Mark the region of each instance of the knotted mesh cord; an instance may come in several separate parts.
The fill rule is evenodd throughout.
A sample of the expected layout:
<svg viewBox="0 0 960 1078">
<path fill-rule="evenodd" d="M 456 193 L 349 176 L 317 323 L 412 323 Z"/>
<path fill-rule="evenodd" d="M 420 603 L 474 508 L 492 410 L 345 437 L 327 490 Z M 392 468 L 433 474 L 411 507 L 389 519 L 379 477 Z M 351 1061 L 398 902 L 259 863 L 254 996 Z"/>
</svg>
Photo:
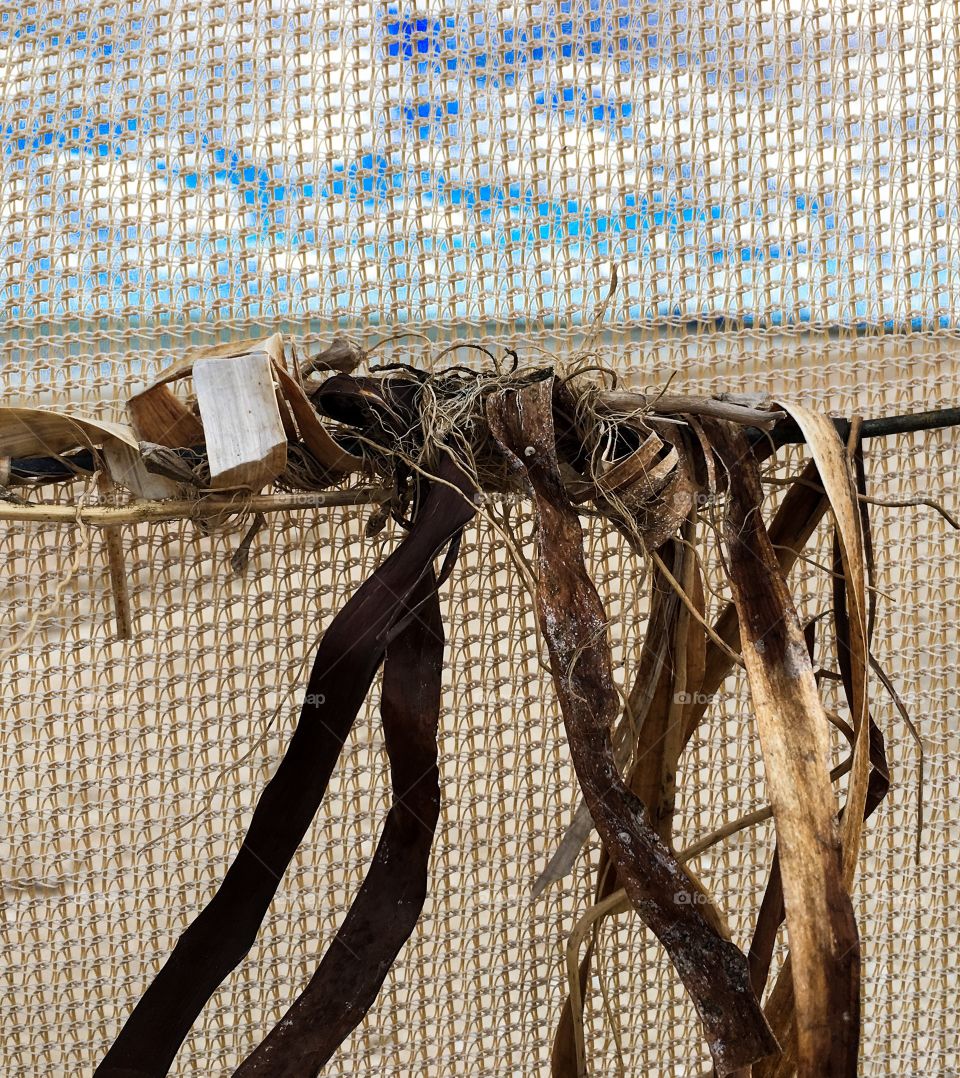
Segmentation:
<svg viewBox="0 0 960 1078">
<path fill-rule="evenodd" d="M 182 346 L 282 329 L 317 344 L 339 326 L 365 336 L 411 327 L 444 342 L 463 337 L 568 355 L 580 346 L 617 263 L 620 285 L 606 311 L 603 358 L 640 384 L 715 390 L 771 389 L 844 411 L 878 416 L 958 401 L 960 8 L 952 4 L 451 5 L 432 15 L 387 5 L 254 3 L 0 5 L 0 341 L 5 401 L 72 402 L 108 417 L 132 380 L 147 379 Z M 240 532 L 203 538 L 188 523 L 125 529 L 135 639 L 115 642 L 103 537 L 66 527 L 4 524 L 0 744 L 3 886 L 0 1070 L 6 1075 L 87 1074 L 184 924 L 213 890 L 295 718 L 297 689 L 317 634 L 392 541 L 362 538 L 366 510 L 340 509 L 269 518 L 242 582 L 227 572 Z M 451 654 L 440 745 L 446 797 L 426 914 L 368 1018 L 329 1067 L 330 1074 L 542 1074 L 562 996 L 563 941 L 590 889 L 587 868 L 530 907 L 526 891 L 577 800 L 558 715 L 535 655 L 529 600 L 495 530 L 470 529 L 456 587 L 444 594 Z M 866 956 L 865 1075 L 956 1072 L 956 855 L 960 807 L 955 536 L 930 511 L 875 510 L 881 588 L 876 647 L 918 723 L 929 751 L 923 866 L 913 867 L 915 750 L 879 688 L 875 716 L 887 735 L 895 786 L 868 831 L 859 896 Z M 247 962 L 216 996 L 180 1056 L 176 1074 L 229 1073 L 303 984 L 361 880 L 388 798 L 376 713 L 368 712 L 350 741 L 323 810 Z M 695 1021 L 653 943 L 623 917 L 600 962 L 620 1023 L 628 1073 L 694 1073 Z M 681 825 L 691 838 L 765 800 L 743 685 L 733 680 L 687 762 Z M 956 434 L 939 432 L 870 444 L 868 465 L 875 494 L 942 496 L 956 513 Z M 596 524 L 590 529 L 591 562 L 609 604 L 618 672 L 629 678 L 646 603 L 635 591 L 640 565 Z M 744 942 L 760 895 L 772 836 L 763 829 L 726 843 L 699 862 Z M 588 1050 L 598 1074 L 617 1074 L 614 1042 L 595 991 L 587 1016 Z M 825 582 L 802 566 L 797 589 L 811 615 L 826 600 Z M 431 349 L 412 337 L 398 357 L 428 364 Z M 77 573 L 61 584 L 83 541 Z M 44 496 L 73 500 L 81 486 Z M 512 516 L 530 534 L 523 505 Z M 39 612 L 32 636 L 16 635 Z"/>
</svg>

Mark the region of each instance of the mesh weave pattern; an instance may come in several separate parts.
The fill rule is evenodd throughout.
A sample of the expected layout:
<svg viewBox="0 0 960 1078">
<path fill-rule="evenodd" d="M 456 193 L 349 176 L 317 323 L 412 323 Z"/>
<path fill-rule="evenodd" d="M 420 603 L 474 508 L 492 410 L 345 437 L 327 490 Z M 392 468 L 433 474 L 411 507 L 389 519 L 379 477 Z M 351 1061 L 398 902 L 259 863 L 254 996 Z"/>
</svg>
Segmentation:
<svg viewBox="0 0 960 1078">
<path fill-rule="evenodd" d="M 76 402 L 101 415 L 186 345 L 282 328 L 315 343 L 339 326 L 371 339 L 396 327 L 565 355 L 582 346 L 617 265 L 619 280 L 598 345 L 608 362 L 640 384 L 726 390 L 768 389 L 848 413 L 904 412 L 958 401 L 960 11 L 955 4 L 858 2 L 456 4 L 432 8 L 255 0 L 234 4 L 146 2 L 0 5 L 0 342 L 5 402 Z M 396 537 L 362 538 L 362 508 L 272 518 L 242 580 L 228 574 L 238 529 L 201 538 L 188 523 L 125 528 L 135 639 L 115 641 L 103 536 L 74 526 L 3 525 L 0 601 L 0 851 L 3 867 L 1 1070 L 6 1075 L 87 1075 L 176 936 L 217 884 L 295 720 L 297 689 L 319 631 Z M 527 887 L 561 833 L 576 795 L 559 717 L 536 652 L 529 598 L 493 527 L 477 524 L 444 599 L 449 645 L 441 747 L 445 800 L 426 911 L 368 1019 L 329 1066 L 331 1075 L 543 1074 L 563 993 L 563 942 L 589 892 L 590 856 L 571 879 L 531 905 Z M 956 969 L 960 816 L 956 539 L 931 511 L 876 509 L 880 607 L 876 649 L 916 719 L 927 747 L 926 826 L 920 867 L 913 865 L 915 750 L 888 701 L 877 694 L 875 716 L 887 735 L 895 785 L 869 829 L 858 897 L 866 955 L 865 1074 L 960 1074 Z M 306 980 L 359 884 L 387 805 L 386 766 L 374 707 L 358 722 L 317 820 L 247 961 L 216 995 L 180 1055 L 175 1074 L 229 1074 Z M 601 971 L 619 1021 L 626 1073 L 700 1074 L 696 1023 L 656 947 L 626 915 L 603 936 Z M 682 835 L 691 838 L 766 801 L 744 686 L 732 680 L 685 764 Z M 956 512 L 956 435 L 944 431 L 869 445 L 871 487 L 883 497 L 940 496 Z M 608 605 L 619 678 L 631 678 L 646 607 L 641 566 L 595 525 L 588 535 L 592 566 Z M 773 836 L 762 828 L 716 847 L 697 867 L 725 904 L 741 944 L 760 896 Z M 617 1050 L 596 984 L 586 1031 L 596 1074 L 617 1075 Z M 793 580 L 805 610 L 817 612 L 826 582 L 807 565 Z M 399 359 L 429 362 L 426 341 L 398 341 Z M 529 538 L 527 507 L 516 505 L 510 519 Z M 81 485 L 48 497 L 80 498 Z"/>
</svg>

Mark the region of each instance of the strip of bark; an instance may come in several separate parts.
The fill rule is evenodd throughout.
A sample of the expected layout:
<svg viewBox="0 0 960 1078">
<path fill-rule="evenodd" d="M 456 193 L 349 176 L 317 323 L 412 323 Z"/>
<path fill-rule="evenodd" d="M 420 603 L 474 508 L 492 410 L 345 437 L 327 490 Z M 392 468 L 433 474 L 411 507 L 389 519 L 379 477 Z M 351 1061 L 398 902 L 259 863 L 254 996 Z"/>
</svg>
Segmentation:
<svg viewBox="0 0 960 1078">
<path fill-rule="evenodd" d="M 626 784 L 647 808 L 649 822 L 664 843 L 673 849 L 676 777 L 687 711 L 700 696 L 707 634 L 695 623 L 656 563 L 652 566 L 650 611 L 636 677 L 621 724 L 626 730 L 630 763 Z M 692 519 L 684 526 L 683 541 L 669 540 L 658 551 L 699 612 L 704 613 L 704 595 L 698 560 L 693 547 L 695 529 Z M 582 1005 L 578 1009 L 568 993 L 556 1029 L 551 1061 L 553 1078 L 573 1078 L 577 1073 L 577 1021 L 582 1022 Z M 603 900 L 622 886 L 605 848 L 601 847 L 595 903 Z M 579 1000 L 585 1002 L 597 932 L 598 920 L 579 966 Z M 703 908 L 723 932 L 722 919 L 704 891 Z"/>
<path fill-rule="evenodd" d="M 444 640 L 436 581 L 431 567 L 421 580 L 409 606 L 414 615 L 388 645 L 384 661 L 381 709 L 386 748 L 391 762 L 393 799 L 371 867 L 351 907 L 310 982 L 273 1030 L 235 1072 L 237 1078 L 296 1078 L 317 1073 L 367 1013 L 399 951 L 414 930 L 426 896 L 430 853 L 440 808 L 437 742 Z"/>
<path fill-rule="evenodd" d="M 819 488 L 819 475 L 815 463 L 811 462 L 803 469 L 798 481 L 788 491 L 770 526 L 770 538 L 775 547 L 779 565 L 785 575 L 789 572 L 829 507 L 829 501 Z M 708 637 L 706 644 L 705 667 L 700 692 L 691 702 L 685 716 L 684 745 L 688 743 L 700 725 L 712 700 L 734 665 L 729 654 Z M 593 829 L 593 823 L 582 801 L 560 844 L 533 888 L 534 897 L 552 882 L 561 879 L 571 871 L 578 855 Z M 735 605 L 731 602 L 723 610 L 714 625 L 714 632 L 737 653 L 740 648 L 739 624 Z"/>
<path fill-rule="evenodd" d="M 700 908 L 701 896 L 676 859 L 650 826 L 644 804 L 627 788 L 616 766 L 609 732 L 617 710 L 604 610 L 584 564 L 580 523 L 563 488 L 557 460 L 551 408 L 552 378 L 531 384 L 520 391 L 508 390 L 492 394 L 487 403 L 487 419 L 512 471 L 533 489 L 538 517 L 538 613 L 575 768 L 590 811 L 634 907 L 664 945 L 701 1016 L 718 1073 L 724 1076 L 778 1050 L 751 987 L 744 955 L 706 920 Z"/>
<path fill-rule="evenodd" d="M 250 950 L 274 894 L 323 797 L 337 759 L 385 653 L 388 630 L 407 605 L 410 596 L 435 557 L 473 515 L 472 484 L 446 457 L 437 472 L 442 482 L 429 484 L 413 529 L 335 617 L 320 641 L 296 731 L 276 772 L 261 794 L 246 836 L 218 891 L 186 931 L 134 1010 L 95 1073 L 97 1078 L 117 1078 L 121 1073 L 160 1078 L 166 1074 L 184 1038 L 214 990 Z"/>
</svg>

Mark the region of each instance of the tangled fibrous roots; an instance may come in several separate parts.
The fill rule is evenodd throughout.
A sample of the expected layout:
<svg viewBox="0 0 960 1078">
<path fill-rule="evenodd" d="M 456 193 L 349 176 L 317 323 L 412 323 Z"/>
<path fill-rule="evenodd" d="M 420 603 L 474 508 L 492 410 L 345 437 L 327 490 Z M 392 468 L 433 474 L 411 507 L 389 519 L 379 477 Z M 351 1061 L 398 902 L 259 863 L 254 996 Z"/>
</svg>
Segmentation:
<svg viewBox="0 0 960 1078">
<path fill-rule="evenodd" d="M 542 367 L 516 368 L 507 373 L 458 366 L 430 372 L 394 365 L 376 369 L 383 411 L 375 410 L 376 425 L 357 437 L 366 468 L 373 474 L 402 487 L 404 477 L 410 470 L 433 475 L 441 455 L 452 455 L 480 490 L 504 488 L 509 483 L 501 456 L 492 443 L 485 415 L 485 398 L 500 390 L 519 387 L 533 379 L 545 376 L 548 372 Z"/>
<path fill-rule="evenodd" d="M 616 390 L 616 375 L 602 367 L 579 360 L 566 368 L 562 363 L 520 365 L 515 356 L 509 368 L 486 350 L 493 362 L 478 368 L 456 365 L 424 369 L 397 362 L 370 368 L 366 375 L 335 375 L 319 387 L 313 401 L 327 418 L 338 424 L 337 436 L 361 461 L 361 471 L 394 490 L 390 513 L 402 524 L 412 520 L 421 477 L 435 477 L 442 457 L 451 458 L 472 481 L 479 504 L 485 492 L 522 493 L 487 425 L 487 398 L 552 376 L 556 449 L 562 475 L 576 504 L 591 503 L 584 511 L 608 516 L 639 550 L 656 548 L 674 532 L 690 510 L 702 466 L 693 459 L 698 451 L 696 439 L 684 435 L 685 419 L 655 415 L 646 394 L 610 393 L 597 377 L 609 375 Z M 288 468 L 288 481 L 297 484 L 314 479 L 307 459 L 295 459 Z"/>
<path fill-rule="evenodd" d="M 650 410 L 641 404 L 631 411 L 614 412 L 598 407 L 603 387 L 594 380 L 586 381 L 583 376 L 599 367 L 580 368 L 568 375 L 560 367 L 516 364 L 509 372 L 481 370 L 458 366 L 436 371 L 427 371 L 398 365 L 376 368 L 388 404 L 398 379 L 414 385 L 417 419 L 398 436 L 396 430 L 382 429 L 383 440 L 372 439 L 365 449 L 372 462 L 381 454 L 391 455 L 398 449 L 425 469 L 435 460 L 439 451 L 448 452 L 452 449 L 471 474 L 480 478 L 484 467 L 490 467 L 494 456 L 485 416 L 485 401 L 488 396 L 503 389 L 518 388 L 531 381 L 556 373 L 564 394 L 572 404 L 572 425 L 583 445 L 588 448 L 592 467 L 611 456 L 623 442 L 617 431 L 627 424 L 643 429 L 643 420 Z"/>
</svg>

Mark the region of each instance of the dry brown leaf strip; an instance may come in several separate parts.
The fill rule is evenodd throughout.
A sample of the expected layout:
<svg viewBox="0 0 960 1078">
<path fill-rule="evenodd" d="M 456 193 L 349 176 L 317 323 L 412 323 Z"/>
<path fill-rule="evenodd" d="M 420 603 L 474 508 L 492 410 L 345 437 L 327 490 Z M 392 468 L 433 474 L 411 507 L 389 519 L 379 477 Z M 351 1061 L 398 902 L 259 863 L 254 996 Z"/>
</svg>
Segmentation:
<svg viewBox="0 0 960 1078">
<path fill-rule="evenodd" d="M 778 1050 L 750 985 L 745 957 L 703 916 L 699 891 L 648 822 L 646 807 L 625 785 L 614 758 L 609 730 L 618 710 L 602 604 L 584 565 L 581 526 L 560 479 L 552 417 L 552 378 L 543 378 L 520 390 L 503 390 L 488 397 L 487 414 L 492 432 L 514 473 L 527 479 L 534 496 L 537 513 L 537 609 L 574 764 L 590 812 L 634 907 L 662 942 L 700 1014 L 718 1074 L 728 1075 Z"/>
<path fill-rule="evenodd" d="M 316 1074 L 367 1013 L 399 951 L 416 926 L 427 891 L 429 857 L 440 808 L 440 791 L 437 764 L 437 730 L 440 708 L 444 641 L 436 579 L 430 566 L 419 582 L 384 657 L 381 711 L 386 749 L 390 758 L 393 799 L 373 861 L 358 894 L 310 982 L 266 1038 L 235 1072 L 240 1077 L 268 1075 L 272 1078 L 295 1078 Z"/>
<path fill-rule="evenodd" d="M 724 526 L 730 582 L 739 617 L 741 641 L 776 828 L 796 1005 L 797 1059 L 799 1077 L 856 1075 L 859 1038 L 859 939 L 851 900 L 843 875 L 836 799 L 830 782 L 828 726 L 798 617 L 761 514 L 762 493 L 758 464 L 740 431 L 712 422 L 704 425 L 727 470 L 728 496 Z"/>
<path fill-rule="evenodd" d="M 181 937 L 172 954 L 147 989 L 96 1072 L 97 1078 L 116 1078 L 131 1074 L 159 1078 L 166 1074 L 186 1034 L 215 989 L 250 949 L 274 894 L 323 797 L 337 759 L 387 648 L 389 631 L 403 615 L 437 554 L 457 536 L 474 512 L 471 483 L 449 458 L 443 458 L 437 470 L 438 482 L 428 484 L 412 530 L 335 617 L 320 641 L 299 721 L 279 767 L 261 795 L 244 840 L 218 891 Z M 385 955 L 393 948 L 393 941 L 384 940 Z"/>
</svg>

